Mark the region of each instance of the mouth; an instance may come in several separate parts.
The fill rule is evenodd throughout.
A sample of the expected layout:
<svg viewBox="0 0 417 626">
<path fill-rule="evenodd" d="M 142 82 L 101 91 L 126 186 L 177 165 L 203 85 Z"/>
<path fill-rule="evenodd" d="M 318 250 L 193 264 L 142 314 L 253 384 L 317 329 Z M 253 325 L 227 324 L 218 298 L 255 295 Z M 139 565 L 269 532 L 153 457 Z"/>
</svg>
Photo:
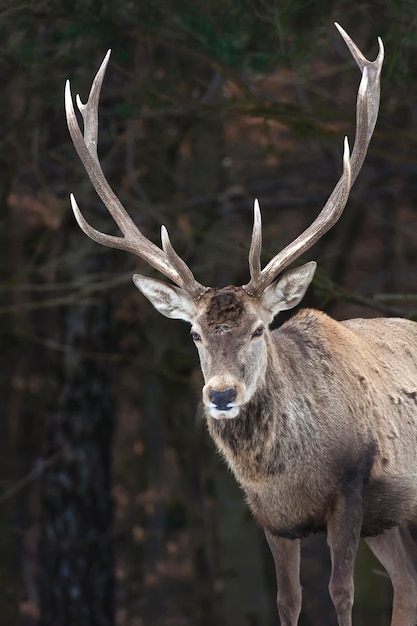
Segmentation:
<svg viewBox="0 0 417 626">
<path fill-rule="evenodd" d="M 210 404 L 205 407 L 207 412 L 212 418 L 217 419 L 231 419 L 236 418 L 240 411 L 240 405 L 234 405 L 230 404 L 226 405 L 218 405 Z"/>
</svg>

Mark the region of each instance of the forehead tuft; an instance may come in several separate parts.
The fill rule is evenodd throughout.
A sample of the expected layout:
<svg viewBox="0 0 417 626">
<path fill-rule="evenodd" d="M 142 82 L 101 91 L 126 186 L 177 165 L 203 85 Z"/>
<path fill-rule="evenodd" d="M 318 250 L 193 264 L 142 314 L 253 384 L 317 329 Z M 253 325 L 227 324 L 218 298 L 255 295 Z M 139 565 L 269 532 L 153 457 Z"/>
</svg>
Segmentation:
<svg viewBox="0 0 417 626">
<path fill-rule="evenodd" d="M 205 315 L 208 326 L 215 326 L 222 325 L 233 326 L 238 324 L 241 316 L 245 308 L 243 294 L 236 288 L 229 287 L 217 290 L 209 295 L 209 299 Z"/>
</svg>

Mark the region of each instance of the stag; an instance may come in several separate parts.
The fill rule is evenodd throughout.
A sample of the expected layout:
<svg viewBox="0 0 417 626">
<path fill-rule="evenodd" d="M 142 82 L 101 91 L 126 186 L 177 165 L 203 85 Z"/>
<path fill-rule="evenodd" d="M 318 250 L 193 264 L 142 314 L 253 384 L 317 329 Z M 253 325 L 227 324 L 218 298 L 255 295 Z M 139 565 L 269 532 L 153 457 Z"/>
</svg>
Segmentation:
<svg viewBox="0 0 417 626">
<path fill-rule="evenodd" d="M 317 310 L 303 309 L 273 332 L 268 327 L 279 312 L 295 307 L 302 299 L 314 275 L 316 262 L 282 272 L 335 224 L 344 209 L 352 185 L 362 167 L 377 118 L 379 104 L 380 76 L 384 52 L 380 38 L 377 60 L 368 61 L 344 30 L 335 24 L 363 75 L 358 89 L 356 132 L 352 156 L 345 138 L 343 172 L 330 197 L 314 222 L 261 269 L 261 218 L 257 201 L 249 256 L 250 279 L 248 284 L 217 289 L 201 285 L 174 250 L 164 226 L 161 230 L 162 248 L 157 247 L 140 232 L 110 187 L 101 170 L 97 152 L 99 95 L 109 56 L 108 52 L 95 78 L 86 104 L 75 98 L 85 126 L 82 134 L 77 121 L 68 81 L 66 87 L 66 113 L 70 135 L 91 182 L 120 229 L 123 237 L 101 233 L 86 222 L 72 194 L 71 203 L 76 219 L 86 235 L 101 244 L 135 253 L 175 284 L 170 284 L 136 274 L 133 282 L 161 314 L 191 323 L 191 336 L 198 350 L 204 381 L 202 400 L 210 433 L 244 491 L 251 511 L 264 531 L 275 562 L 278 610 L 282 626 L 296 626 L 301 609 L 300 564 L 300 539 L 311 533 L 326 531 L 332 565 L 329 589 L 340 626 L 351 626 L 354 594 L 353 571 L 359 539 L 361 535 L 389 574 L 394 590 L 391 626 L 411 626 L 417 624 L 417 556 L 408 525 L 417 508 L 417 324 L 404 319 L 355 319 L 339 322 Z"/>
</svg>

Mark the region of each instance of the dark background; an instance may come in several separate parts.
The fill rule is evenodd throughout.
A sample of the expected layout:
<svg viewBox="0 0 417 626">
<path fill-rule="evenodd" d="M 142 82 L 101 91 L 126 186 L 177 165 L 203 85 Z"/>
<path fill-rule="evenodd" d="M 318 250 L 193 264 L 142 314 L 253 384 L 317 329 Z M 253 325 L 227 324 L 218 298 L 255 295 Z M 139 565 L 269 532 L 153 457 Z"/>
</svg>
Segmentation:
<svg viewBox="0 0 417 626">
<path fill-rule="evenodd" d="M 85 101 L 93 76 L 109 46 L 113 51 L 102 91 L 100 114 L 100 155 L 104 173 L 138 225 L 157 244 L 162 222 L 168 227 L 174 244 L 204 285 L 245 284 L 254 197 L 260 198 L 264 222 L 264 263 L 314 220 L 341 173 L 343 135 L 353 144 L 356 95 L 360 74 L 332 23 L 337 19 L 369 58 L 376 58 L 378 34 L 386 48 L 379 119 L 366 162 L 341 221 L 299 262 L 316 259 L 320 267 L 303 304 L 320 308 L 338 318 L 392 314 L 416 317 L 417 197 L 417 2 L 386 0 L 381 2 L 304 0 L 198 0 L 93 0 L 1 1 L 0 6 L 0 273 L 1 352 L 0 525 L 0 621 L 3 626 L 272 626 L 277 624 L 273 564 L 261 531 L 253 522 L 240 491 L 209 440 L 199 407 L 201 376 L 186 324 L 161 318 L 132 285 L 131 273 L 158 274 L 129 254 L 100 247 L 81 234 L 70 210 L 68 195 L 71 190 L 91 222 L 105 232 L 118 233 L 90 185 L 68 136 L 63 109 L 63 86 L 67 76 Z M 324 536 L 305 541 L 302 571 L 304 591 L 302 626 L 336 624 L 327 594 L 328 555 Z M 379 564 L 362 547 L 357 562 L 355 625 L 389 625 L 391 586 Z"/>
</svg>

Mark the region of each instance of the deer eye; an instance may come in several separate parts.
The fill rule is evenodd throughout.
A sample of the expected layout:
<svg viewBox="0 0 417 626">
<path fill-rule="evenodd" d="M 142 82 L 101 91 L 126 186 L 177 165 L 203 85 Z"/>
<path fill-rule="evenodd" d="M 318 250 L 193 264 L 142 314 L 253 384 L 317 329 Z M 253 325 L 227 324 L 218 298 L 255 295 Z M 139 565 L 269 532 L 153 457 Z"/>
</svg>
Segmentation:
<svg viewBox="0 0 417 626">
<path fill-rule="evenodd" d="M 265 329 L 264 326 L 260 326 L 252 333 L 251 338 L 254 338 L 259 337 L 263 335 Z"/>
<path fill-rule="evenodd" d="M 193 341 L 196 342 L 200 342 L 201 340 L 201 336 L 196 332 L 191 332 L 190 335 Z"/>
</svg>

